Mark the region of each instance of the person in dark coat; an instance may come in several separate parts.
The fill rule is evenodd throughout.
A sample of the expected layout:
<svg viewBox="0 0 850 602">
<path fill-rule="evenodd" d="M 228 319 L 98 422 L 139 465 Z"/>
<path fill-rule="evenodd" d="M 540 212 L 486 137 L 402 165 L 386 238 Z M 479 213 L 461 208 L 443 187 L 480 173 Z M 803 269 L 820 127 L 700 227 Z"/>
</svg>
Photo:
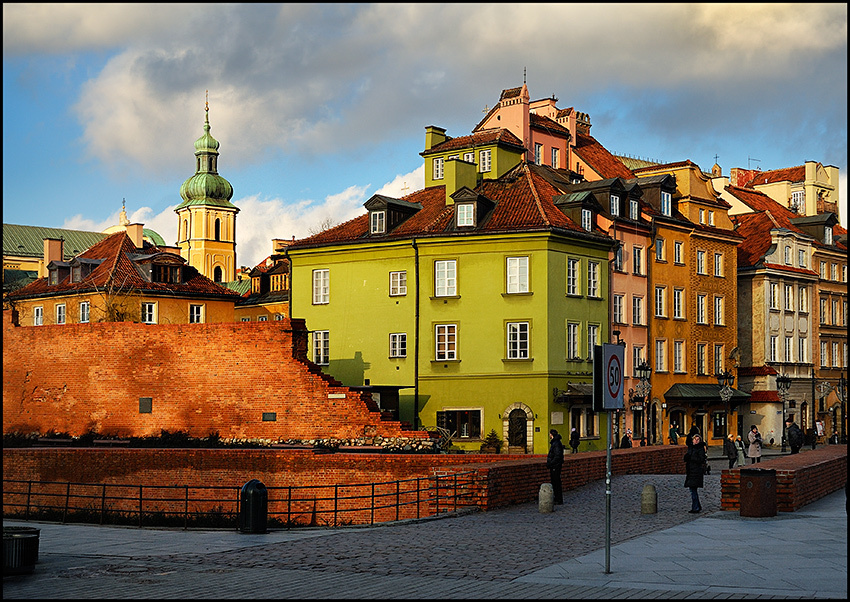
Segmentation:
<svg viewBox="0 0 850 602">
<path fill-rule="evenodd" d="M 574 426 L 571 431 L 569 443 L 571 448 L 572 453 L 577 453 L 580 442 L 580 437 L 577 430 Z"/>
<path fill-rule="evenodd" d="M 791 450 L 791 454 L 795 454 L 799 452 L 804 442 L 804 438 L 803 433 L 799 426 L 794 422 L 793 418 L 789 417 L 786 420 L 786 431 L 789 445 Z"/>
<path fill-rule="evenodd" d="M 678 445 L 679 434 L 678 429 L 676 423 L 672 423 L 671 427 L 669 430 L 669 438 L 670 444 L 674 445 Z"/>
<path fill-rule="evenodd" d="M 547 467 L 550 473 L 550 480 L 553 488 L 554 496 L 554 504 L 559 505 L 563 504 L 563 495 L 561 479 L 561 471 L 564 459 L 564 447 L 561 441 L 561 435 L 554 429 L 550 429 L 550 446 L 547 458 Z"/>
<path fill-rule="evenodd" d="M 751 460 L 751 464 L 759 463 L 761 459 L 761 449 L 762 437 L 758 430 L 757 425 L 752 425 L 751 430 L 747 435 L 747 441 L 749 445 L 747 453 Z"/>
<path fill-rule="evenodd" d="M 701 439 L 698 433 L 692 436 L 693 445 L 691 445 L 685 455 L 686 469 L 686 477 L 684 486 L 689 488 L 691 492 L 692 503 L 692 507 L 689 513 L 699 513 L 701 510 L 701 506 L 698 493 L 698 488 L 704 487 L 704 472 L 707 459 L 704 447 L 701 443 Z"/>
<path fill-rule="evenodd" d="M 730 433 L 724 441 L 724 452 L 729 462 L 728 468 L 733 469 L 737 460 L 737 451 L 734 437 L 736 436 Z"/>
<path fill-rule="evenodd" d="M 631 430 L 627 430 L 626 434 L 624 434 L 620 443 L 620 448 L 632 448 Z"/>
</svg>

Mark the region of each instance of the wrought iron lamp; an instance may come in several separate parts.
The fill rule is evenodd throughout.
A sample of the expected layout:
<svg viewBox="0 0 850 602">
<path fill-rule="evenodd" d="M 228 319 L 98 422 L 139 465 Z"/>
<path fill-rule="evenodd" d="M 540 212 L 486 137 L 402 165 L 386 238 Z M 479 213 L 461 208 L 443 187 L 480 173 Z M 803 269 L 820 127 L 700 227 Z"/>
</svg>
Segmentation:
<svg viewBox="0 0 850 602">
<path fill-rule="evenodd" d="M 644 431 L 644 435 L 647 440 L 647 444 L 649 444 L 649 408 L 648 401 L 651 388 L 650 379 L 652 370 L 648 363 L 644 360 L 639 365 L 635 367 L 635 374 L 639 379 L 640 382 L 635 386 L 635 393 L 639 396 L 643 398 L 643 409 L 645 416 L 646 426 Z"/>
<path fill-rule="evenodd" d="M 786 452 L 786 430 L 785 419 L 787 398 L 791 384 L 791 378 L 787 374 L 783 374 L 776 377 L 777 390 L 782 400 L 783 427 L 782 428 L 782 439 L 781 452 Z"/>
</svg>

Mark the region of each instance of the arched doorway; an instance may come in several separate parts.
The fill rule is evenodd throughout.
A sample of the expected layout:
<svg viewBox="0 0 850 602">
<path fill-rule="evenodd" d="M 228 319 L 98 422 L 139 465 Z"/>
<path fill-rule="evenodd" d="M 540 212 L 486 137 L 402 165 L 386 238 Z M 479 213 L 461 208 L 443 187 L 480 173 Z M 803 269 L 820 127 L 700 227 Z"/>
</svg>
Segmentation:
<svg viewBox="0 0 850 602">
<path fill-rule="evenodd" d="M 213 278 L 214 282 L 222 282 L 222 277 L 223 275 L 222 270 L 220 266 L 218 266 L 214 268 L 214 276 Z"/>
<path fill-rule="evenodd" d="M 529 406 L 519 401 L 508 406 L 501 415 L 503 424 L 503 438 L 507 443 L 509 453 L 533 453 L 534 446 L 533 433 L 535 415 Z"/>
<path fill-rule="evenodd" d="M 527 416 L 524 410 L 518 408 L 511 411 L 508 416 L 508 443 L 509 447 L 521 447 L 527 450 Z"/>
</svg>

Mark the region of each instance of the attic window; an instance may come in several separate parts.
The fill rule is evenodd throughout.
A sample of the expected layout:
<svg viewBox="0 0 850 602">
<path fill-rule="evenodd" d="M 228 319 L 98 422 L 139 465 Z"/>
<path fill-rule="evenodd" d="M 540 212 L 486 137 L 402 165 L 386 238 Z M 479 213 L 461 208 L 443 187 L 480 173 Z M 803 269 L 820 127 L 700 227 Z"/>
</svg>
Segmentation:
<svg viewBox="0 0 850 602">
<path fill-rule="evenodd" d="M 180 266 L 171 266 L 154 264 L 152 267 L 152 282 L 176 284 L 181 282 Z"/>
<path fill-rule="evenodd" d="M 618 195 L 613 195 L 613 193 L 610 197 L 610 212 L 612 216 L 620 216 L 620 200 Z"/>
<path fill-rule="evenodd" d="M 672 195 L 670 192 L 662 191 L 661 194 L 661 211 L 663 215 L 668 216 L 672 216 Z"/>
<path fill-rule="evenodd" d="M 588 231 L 592 231 L 593 224 L 592 221 L 592 213 L 590 209 L 584 209 L 584 207 L 581 211 L 581 222 L 582 228 Z"/>
<path fill-rule="evenodd" d="M 49 272 L 49 284 L 52 285 L 57 285 L 58 283 L 58 270 L 56 269 L 51 269 Z"/>
<path fill-rule="evenodd" d="M 471 203 L 462 203 L 456 205 L 456 218 L 458 227 L 470 227 L 475 225 L 474 218 L 474 205 Z"/>
<path fill-rule="evenodd" d="M 630 219 L 637 221 L 639 218 L 639 203 L 637 199 L 630 199 Z"/>
<path fill-rule="evenodd" d="M 376 234 L 386 233 L 386 212 L 382 210 L 370 212 L 370 233 Z"/>
<path fill-rule="evenodd" d="M 828 245 L 833 245 L 833 228 L 830 226 L 826 226 L 824 232 L 824 243 Z"/>
</svg>

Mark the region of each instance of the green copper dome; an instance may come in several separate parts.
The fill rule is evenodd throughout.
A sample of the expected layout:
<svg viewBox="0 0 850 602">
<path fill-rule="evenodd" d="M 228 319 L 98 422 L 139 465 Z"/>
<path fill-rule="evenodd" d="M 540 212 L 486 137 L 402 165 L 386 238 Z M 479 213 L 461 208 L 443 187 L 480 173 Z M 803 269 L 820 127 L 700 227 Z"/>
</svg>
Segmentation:
<svg viewBox="0 0 850 602">
<path fill-rule="evenodd" d="M 230 201 L 233 195 L 233 189 L 231 185 L 226 179 L 219 175 L 217 169 L 218 151 L 220 144 L 210 133 L 209 114 L 207 105 L 205 118 L 204 133 L 195 143 L 196 173 L 182 184 L 180 191 L 183 201 L 176 210 L 192 205 L 207 205 L 237 209 Z"/>
</svg>

